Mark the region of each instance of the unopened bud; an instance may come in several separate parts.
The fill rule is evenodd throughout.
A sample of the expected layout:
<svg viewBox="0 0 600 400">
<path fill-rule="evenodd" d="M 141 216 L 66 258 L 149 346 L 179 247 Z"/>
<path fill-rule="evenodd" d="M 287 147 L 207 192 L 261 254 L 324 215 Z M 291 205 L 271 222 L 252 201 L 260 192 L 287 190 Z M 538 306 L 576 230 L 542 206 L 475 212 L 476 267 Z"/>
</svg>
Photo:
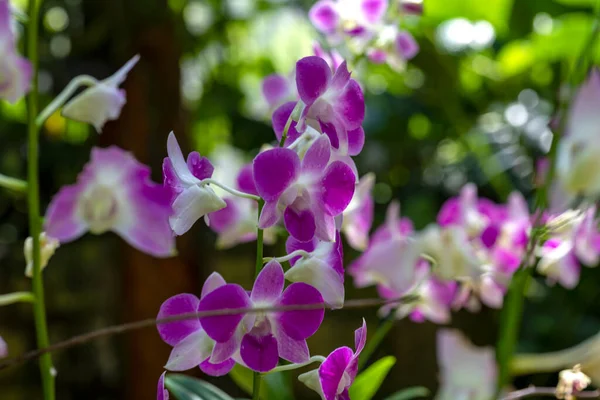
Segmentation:
<svg viewBox="0 0 600 400">
<path fill-rule="evenodd" d="M 564 370 L 559 373 L 559 382 L 556 389 L 556 396 L 558 399 L 573 400 L 575 399 L 574 393 L 575 394 L 583 390 L 591 383 L 591 379 L 587 375 L 582 372 L 579 363 L 571 369 Z"/>
<path fill-rule="evenodd" d="M 42 270 L 45 268 L 49 260 L 60 245 L 58 240 L 49 236 L 48 237 L 44 231 L 40 235 L 40 265 Z M 24 248 L 24 253 L 27 264 L 26 266 L 25 275 L 31 279 L 33 276 L 33 241 L 32 237 L 28 237 L 25 241 Z"/>
</svg>

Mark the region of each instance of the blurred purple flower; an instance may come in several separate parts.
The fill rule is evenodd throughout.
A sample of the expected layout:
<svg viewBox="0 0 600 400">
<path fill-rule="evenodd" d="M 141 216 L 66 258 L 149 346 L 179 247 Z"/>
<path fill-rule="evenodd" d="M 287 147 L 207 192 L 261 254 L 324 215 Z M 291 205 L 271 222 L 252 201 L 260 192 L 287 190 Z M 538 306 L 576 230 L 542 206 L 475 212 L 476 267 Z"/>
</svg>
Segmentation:
<svg viewBox="0 0 600 400">
<path fill-rule="evenodd" d="M 350 246 L 355 249 L 363 251 L 367 248 L 369 240 L 369 232 L 373 223 L 374 211 L 374 201 L 371 193 L 375 182 L 375 175 L 371 172 L 362 177 L 356 187 L 353 198 L 343 214 L 342 230 Z"/>
<path fill-rule="evenodd" d="M 6 343 L 2 337 L 0 335 L 0 358 L 5 358 L 8 354 L 8 347 Z"/>
<path fill-rule="evenodd" d="M 265 202 L 259 221 L 259 228 L 266 228 L 275 225 L 283 216 L 286 228 L 293 237 L 301 241 L 310 241 L 315 237 L 327 241 L 335 241 L 335 217 L 343 212 L 350 202 L 354 192 L 356 177 L 350 166 L 340 161 L 331 161 L 331 146 L 327 136 L 322 135 L 310 146 L 302 162 L 294 151 L 286 148 L 276 148 L 260 153 L 253 161 L 253 175 L 257 191 Z"/>
<path fill-rule="evenodd" d="M 206 184 L 202 183 L 203 179 L 211 178 L 214 168 L 208 159 L 200 156 L 199 152 L 192 152 L 188 155 L 187 162 L 184 158 L 175 135 L 171 132 L 168 138 L 167 145 L 168 157 L 163 160 L 163 167 L 164 187 L 169 189 L 171 196 L 171 202 L 173 209 L 173 214 L 169 219 L 170 226 L 176 235 L 181 235 L 188 231 L 197 220 L 206 215 L 226 207 L 226 203 Z"/>
<path fill-rule="evenodd" d="M 276 367 L 280 357 L 293 363 L 306 362 L 309 358 L 309 350 L 305 340 L 317 331 L 323 319 L 324 309 L 314 310 L 284 311 L 280 312 L 206 317 L 200 318 L 201 324 L 211 338 L 218 342 L 213 352 L 218 351 L 222 357 L 234 355 L 239 348 L 240 361 L 253 371 L 266 372 Z M 223 285 L 201 299 L 198 311 L 207 311 L 221 309 L 235 309 L 249 307 L 260 307 L 317 304 L 324 302 L 321 294 L 313 287 L 304 283 L 293 283 L 284 290 L 284 273 L 280 264 L 273 260 L 266 264 L 256 279 L 250 295 L 238 285 Z"/>
<path fill-rule="evenodd" d="M 131 154 L 115 146 L 107 148 L 92 148 L 91 160 L 79 175 L 76 184 L 64 187 L 55 195 L 47 209 L 44 226 L 47 234 L 63 243 L 73 241 L 88 231 L 95 234 L 100 234 L 110 230 L 116 233 L 134 247 L 155 257 L 167 257 L 173 255 L 175 243 L 168 221 L 172 211 L 169 200 L 169 193 L 160 185 L 153 183 L 150 179 L 150 169 L 136 160 Z"/>
<path fill-rule="evenodd" d="M 127 75 L 140 59 L 138 54 L 130 60 L 113 75 L 105 79 L 86 89 L 66 103 L 62 110 L 62 115 L 67 118 L 93 125 L 100 134 L 104 125 L 108 121 L 118 119 L 122 109 L 126 101 L 126 92 L 118 87 L 126 80 Z"/>
<path fill-rule="evenodd" d="M 0 0 L 0 97 L 14 104 L 29 91 L 32 74 L 32 68 L 30 62 L 18 54 L 16 46 L 16 41 L 12 29 L 12 20 L 10 4 L 9 0 Z"/>
<path fill-rule="evenodd" d="M 165 380 L 166 370 L 160 377 L 158 381 L 157 390 L 157 400 L 169 400 L 169 392 L 165 389 L 165 385 L 164 380 Z"/>
<path fill-rule="evenodd" d="M 350 398 L 348 390 L 354 381 L 358 372 L 358 359 L 365 345 L 367 337 L 367 327 L 364 318 L 362 326 L 355 331 L 355 351 L 346 346 L 338 348 L 331 353 L 327 357 L 322 363 L 318 370 L 314 370 L 301 375 L 297 378 L 311 389 L 315 390 L 324 400 L 349 400 Z"/>
</svg>

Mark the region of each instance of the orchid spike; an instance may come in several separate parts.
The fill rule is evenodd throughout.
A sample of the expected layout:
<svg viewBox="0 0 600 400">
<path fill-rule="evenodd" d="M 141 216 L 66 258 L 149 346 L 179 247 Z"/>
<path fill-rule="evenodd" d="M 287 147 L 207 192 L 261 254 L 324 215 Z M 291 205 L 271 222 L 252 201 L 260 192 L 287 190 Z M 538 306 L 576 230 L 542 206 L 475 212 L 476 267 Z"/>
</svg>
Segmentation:
<svg viewBox="0 0 600 400">
<path fill-rule="evenodd" d="M 169 200 L 169 193 L 162 186 L 150 181 L 150 169 L 136 160 L 131 154 L 115 146 L 107 148 L 93 148 L 91 154 L 91 160 L 79 175 L 76 184 L 63 187 L 53 198 L 47 210 L 44 225 L 46 234 L 64 243 L 75 240 L 88 231 L 94 234 L 100 234 L 110 230 L 118 234 L 132 246 L 144 252 L 157 257 L 171 257 L 175 250 L 175 244 L 168 220 L 172 212 Z"/>
<path fill-rule="evenodd" d="M 115 120 L 119 118 L 122 109 L 126 101 L 125 91 L 118 87 L 126 80 L 127 75 L 140 59 L 138 54 L 130 60 L 113 75 L 103 80 L 88 88 L 70 100 L 62 109 L 62 115 L 67 118 L 93 125 L 100 134 L 104 125 L 108 121 Z"/>
</svg>

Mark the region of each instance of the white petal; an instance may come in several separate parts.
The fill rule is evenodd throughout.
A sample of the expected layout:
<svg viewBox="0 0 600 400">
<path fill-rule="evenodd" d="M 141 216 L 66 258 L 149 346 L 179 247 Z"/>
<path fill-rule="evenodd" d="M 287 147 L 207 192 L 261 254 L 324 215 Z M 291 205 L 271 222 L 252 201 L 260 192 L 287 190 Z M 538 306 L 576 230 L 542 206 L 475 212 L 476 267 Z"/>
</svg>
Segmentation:
<svg viewBox="0 0 600 400">
<path fill-rule="evenodd" d="M 167 146 L 167 150 L 168 156 L 177 175 L 182 181 L 190 184 L 194 184 L 200 181 L 194 176 L 189 169 L 187 164 L 183 156 L 181 149 L 175 136 L 173 132 L 171 132 L 168 137 Z"/>
<path fill-rule="evenodd" d="M 136 65 L 140 58 L 139 54 L 131 58 L 124 66 L 119 69 L 116 73 L 102 81 L 105 85 L 111 86 L 115 88 L 119 86 L 123 83 L 131 69 Z"/>
<path fill-rule="evenodd" d="M 175 200 L 173 204 L 174 215 L 170 217 L 169 222 L 171 227 L 176 235 L 181 235 L 189 230 L 194 223 L 200 218 L 208 213 L 216 211 L 226 207 L 226 203 L 213 192 L 211 188 L 194 185 L 184 190 Z"/>
<path fill-rule="evenodd" d="M 110 120 L 115 120 L 119 117 L 122 108 L 126 101 L 124 91 L 100 83 L 95 86 L 90 87 L 69 101 L 62 109 L 62 115 L 67 118 L 86 123 L 92 124 L 98 132 L 101 132 L 103 125 Z"/>
<path fill-rule="evenodd" d="M 184 371 L 196 367 L 210 356 L 214 343 L 208 336 L 204 330 L 199 330 L 189 335 L 174 347 L 171 353 L 165 368 L 172 371 Z"/>
<path fill-rule="evenodd" d="M 325 302 L 334 308 L 342 308 L 344 301 L 344 287 L 342 279 L 338 273 L 332 268 L 321 261 L 314 258 L 304 260 L 300 260 L 291 268 L 285 274 L 285 278 L 292 282 L 303 282 L 313 286 L 320 292 Z"/>
</svg>

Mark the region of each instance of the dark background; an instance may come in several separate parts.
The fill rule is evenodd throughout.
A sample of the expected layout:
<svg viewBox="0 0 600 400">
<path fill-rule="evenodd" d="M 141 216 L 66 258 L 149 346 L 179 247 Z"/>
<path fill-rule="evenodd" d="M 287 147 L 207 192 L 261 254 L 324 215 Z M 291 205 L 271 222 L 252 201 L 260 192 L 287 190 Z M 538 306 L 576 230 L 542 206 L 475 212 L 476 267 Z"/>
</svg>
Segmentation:
<svg viewBox="0 0 600 400">
<path fill-rule="evenodd" d="M 425 0 L 426 16 L 406 22 L 422 49 L 403 74 L 382 66 L 359 65 L 354 75 L 367 87 L 366 148 L 356 161 L 360 172 L 375 171 L 376 224 L 380 223 L 390 199 L 400 199 L 403 215 L 410 217 L 419 229 L 434 221 L 441 203 L 468 181 L 477 182 L 481 194 L 502 202 L 512 190 L 520 190 L 531 200 L 534 160 L 542 154 L 551 134 L 545 127 L 557 103 L 558 88 L 588 38 L 593 20 L 591 0 Z M 305 16 L 313 1 L 183 0 L 49 0 L 43 2 L 40 51 L 42 100 L 45 104 L 79 73 L 106 78 L 137 52 L 142 58 L 123 85 L 128 101 L 119 120 L 107 124 L 101 136 L 88 126 L 51 116 L 41 134 L 40 178 L 43 209 L 62 185 L 72 183 L 89 156 L 90 147 L 118 144 L 152 167 L 155 180 L 161 180 L 160 165 L 166 153 L 166 136 L 174 129 L 185 152 L 194 149 L 208 155 L 218 144 L 229 143 L 253 156 L 263 143 L 274 140 L 259 89 L 260 79 L 273 71 L 287 74 L 299 57 L 309 55 L 313 32 Z M 51 342 L 105 326 L 155 316 L 162 301 L 179 292 L 199 293 L 202 281 L 217 269 L 227 280 L 250 286 L 254 269 L 254 244 L 241 245 L 229 251 L 214 250 L 215 235 L 201 222 L 178 241 L 179 257 L 158 261 L 131 248 L 114 235 L 87 236 L 58 250 L 44 273 Z M 91 342 L 56 353 L 58 399 L 150 399 L 155 397 L 156 382 L 170 351 L 152 328 Z M 578 289 L 547 288 L 542 279 L 527 303 L 519 349 L 528 352 L 556 350 L 576 344 L 600 330 L 598 299 L 600 276 L 596 269 L 585 269 Z M 376 398 L 416 384 L 436 388 L 435 325 L 400 321 L 386 339 L 378 355 L 394 354 L 398 360 Z M 25 198 L 0 190 L 0 293 L 29 289 L 31 283 L 24 276 L 23 242 L 28 235 Z M 23 178 L 26 173 L 25 104 L 0 104 L 0 173 Z M 378 322 L 375 309 L 329 312 L 321 329 L 310 341 L 312 354 L 326 354 L 337 346 L 352 344 L 352 333 L 364 315 L 372 333 Z M 30 305 L 24 304 L 0 308 L 0 333 L 9 344 L 11 357 L 36 347 Z M 39 371 L 35 361 L 0 372 L 0 399 L 37 399 L 40 395 Z M 485 309 L 477 314 L 458 312 L 451 323 L 461 329 L 478 345 L 495 344 L 499 312 Z M 442 28 L 457 18 L 489 22 L 496 38 L 479 46 L 475 43 L 486 31 L 458 31 L 458 37 L 470 37 L 471 44 L 456 45 L 457 32 Z M 518 384 L 554 385 L 553 374 L 519 378 Z M 374 297 L 375 290 L 355 290 L 347 278 L 347 298 Z M 211 380 L 232 395 L 243 395 L 227 377 Z M 282 255 L 282 243 L 266 249 L 266 255 Z M 297 383 L 298 399 L 314 396 Z M 358 255 L 346 247 L 347 263 Z"/>
</svg>

